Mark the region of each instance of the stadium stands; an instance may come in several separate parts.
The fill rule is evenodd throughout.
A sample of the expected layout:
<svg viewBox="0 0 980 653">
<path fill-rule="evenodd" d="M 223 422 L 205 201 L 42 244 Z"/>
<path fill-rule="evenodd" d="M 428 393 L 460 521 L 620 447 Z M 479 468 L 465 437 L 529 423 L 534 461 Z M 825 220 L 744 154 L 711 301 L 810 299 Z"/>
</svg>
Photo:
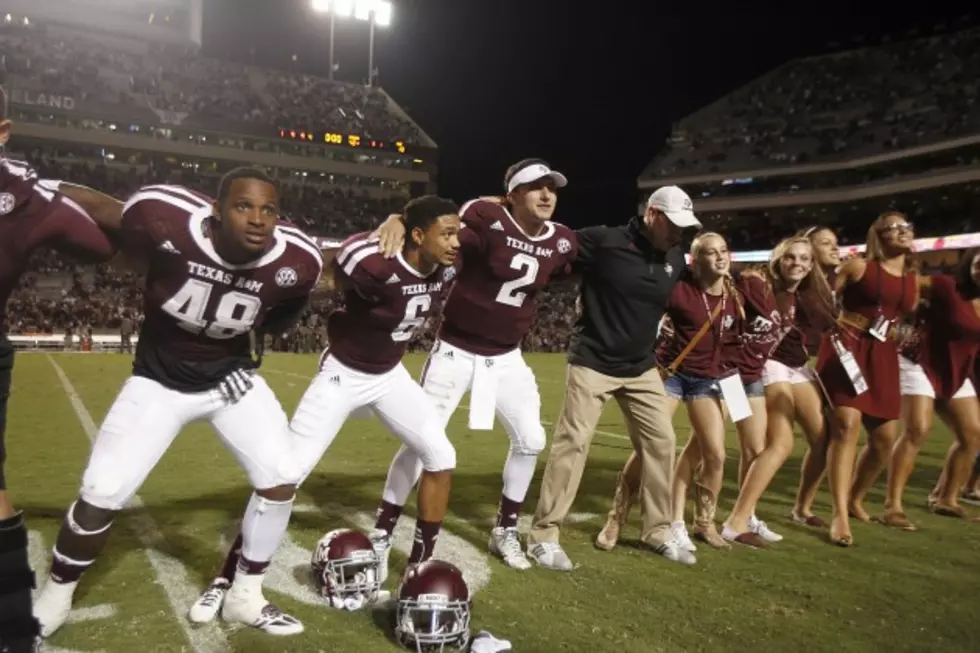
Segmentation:
<svg viewBox="0 0 980 653">
<path fill-rule="evenodd" d="M 21 90 L 53 90 L 88 102 L 121 107 L 147 107 L 173 113 L 184 112 L 205 120 L 271 125 L 320 125 L 331 131 L 357 133 L 363 137 L 430 144 L 419 128 L 379 89 L 216 60 L 200 56 L 189 49 L 159 44 L 136 44 L 75 30 L 9 25 L 0 32 L 6 83 Z"/>
<path fill-rule="evenodd" d="M 969 30 L 791 61 L 684 119 L 676 126 L 667 148 L 652 161 L 643 176 L 674 176 L 682 174 L 724 172 L 835 160 L 925 144 L 976 132 L 980 127 L 980 103 L 977 96 L 980 83 L 980 27 Z"/>
<path fill-rule="evenodd" d="M 862 243 L 871 220 L 885 209 L 898 209 L 915 222 L 917 236 L 938 236 L 977 231 L 980 200 L 980 27 L 955 32 L 791 61 L 686 118 L 675 126 L 672 137 L 638 178 L 641 197 L 667 182 L 683 186 L 694 200 L 705 225 L 728 235 L 734 250 L 766 250 L 787 234 L 815 223 L 835 228 L 843 245 Z"/>
</svg>

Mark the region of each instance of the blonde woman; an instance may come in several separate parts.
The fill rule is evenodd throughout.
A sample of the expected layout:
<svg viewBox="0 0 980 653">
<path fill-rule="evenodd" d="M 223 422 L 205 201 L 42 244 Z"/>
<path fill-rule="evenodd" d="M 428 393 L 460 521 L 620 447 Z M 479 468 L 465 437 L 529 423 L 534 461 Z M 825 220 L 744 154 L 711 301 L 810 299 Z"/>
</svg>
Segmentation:
<svg viewBox="0 0 980 653">
<path fill-rule="evenodd" d="M 692 263 L 675 285 L 666 309 L 672 328 L 658 350 L 658 360 L 664 363 L 678 361 L 664 383 L 672 413 L 680 402 L 684 401 L 703 460 L 703 471 L 701 480 L 703 521 L 695 526 L 697 532 L 708 532 L 713 519 L 717 497 L 721 489 L 725 455 L 724 420 L 717 381 L 736 370 L 726 365 L 724 353 L 728 339 L 735 338 L 737 321 L 744 318 L 744 308 L 729 276 L 730 256 L 726 240 L 717 233 L 705 233 L 696 238 L 691 247 Z M 615 546 L 621 526 L 625 521 L 632 498 L 639 488 L 640 460 L 631 456 L 619 478 L 613 512 L 596 541 L 598 548 L 609 549 Z M 674 538 L 686 554 L 683 561 L 693 565 L 695 561 L 683 520 L 683 503 L 680 505 L 680 515 L 676 515 L 672 527 Z M 712 525 L 708 536 L 720 537 Z"/>
<path fill-rule="evenodd" d="M 811 326 L 810 321 L 833 321 L 833 298 L 827 280 L 817 264 L 810 237 L 798 236 L 784 240 L 773 250 L 769 264 L 758 276 L 764 296 L 756 289 L 751 296 L 756 297 L 754 304 L 773 308 L 770 321 L 773 326 L 768 340 L 770 353 L 777 351 L 791 333 L 795 333 L 799 351 L 792 367 L 772 356 L 764 360 L 763 383 L 765 389 L 760 412 L 765 416 L 765 448 L 748 466 L 736 503 L 721 532 L 724 539 L 756 547 L 781 539 L 763 526 L 755 516 L 757 503 L 792 451 L 793 445 L 793 421 L 799 419 L 812 448 L 822 445 L 823 426 L 821 394 L 806 365 L 807 357 L 803 340 L 798 336 Z"/>
<path fill-rule="evenodd" d="M 828 470 L 834 511 L 830 534 L 832 543 L 846 547 L 854 544 L 848 516 L 870 523 L 870 517 L 863 506 L 865 496 L 888 459 L 898 431 L 901 401 L 897 342 L 894 335 L 898 322 L 913 311 L 919 299 L 920 288 L 928 285 L 909 269 L 907 257 L 913 248 L 913 229 L 905 215 L 891 210 L 878 217 L 868 230 L 866 258 L 850 258 L 840 269 L 836 287 L 842 310 L 838 321 L 839 327 L 823 335 L 816 368 L 834 408 L 836 428 L 831 429 L 828 453 Z M 855 454 L 862 424 L 870 435 L 855 466 Z"/>
<path fill-rule="evenodd" d="M 790 513 L 790 519 L 797 524 L 824 529 L 828 524 L 813 513 L 813 504 L 826 468 L 828 422 L 826 418 L 829 408 L 816 381 L 816 375 L 807 365 L 809 357 L 817 355 L 823 334 L 836 324 L 836 303 L 828 312 L 826 299 L 812 296 L 797 304 L 796 327 L 788 332 L 770 359 L 775 363 L 770 366 L 764 380 L 765 384 L 788 383 L 792 392 L 792 405 L 795 411 L 795 419 L 805 434 L 808 446 L 802 461 L 800 479 L 795 504 Z M 798 233 L 812 244 L 814 269 L 824 274 L 832 297 L 841 260 L 837 236 L 832 229 L 825 227 L 811 227 Z"/>
</svg>

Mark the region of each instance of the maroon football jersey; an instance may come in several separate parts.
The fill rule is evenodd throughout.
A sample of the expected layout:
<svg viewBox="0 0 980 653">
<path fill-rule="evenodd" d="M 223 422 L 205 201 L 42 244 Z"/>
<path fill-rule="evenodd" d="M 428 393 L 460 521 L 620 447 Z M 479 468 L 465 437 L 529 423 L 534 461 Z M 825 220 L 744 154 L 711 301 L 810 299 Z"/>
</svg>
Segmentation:
<svg viewBox="0 0 980 653">
<path fill-rule="evenodd" d="M 400 253 L 388 260 L 380 252 L 377 239 L 364 232 L 353 236 L 344 242 L 331 264 L 336 278 L 344 290 L 344 306 L 331 313 L 327 324 L 329 352 L 343 364 L 361 372 L 377 374 L 389 371 L 401 361 L 412 335 L 436 309 L 441 297 L 456 275 L 456 268 L 439 266 L 427 276 L 423 276 L 406 262 Z"/>
<path fill-rule="evenodd" d="M 772 355 L 772 359 L 792 368 L 797 368 L 806 365 L 810 357 L 816 355 L 823 333 L 831 329 L 835 323 L 832 316 L 827 315 L 816 307 L 808 305 L 806 301 L 798 301 L 795 317 L 795 327 L 789 330 Z M 834 289 L 837 276 L 837 272 L 832 272 L 827 275 L 830 288 Z"/>
<path fill-rule="evenodd" d="M 232 370 L 252 367 L 248 331 L 260 326 L 270 310 L 305 301 L 321 276 L 323 258 L 316 244 L 296 228 L 282 222 L 276 227 L 271 249 L 250 263 L 236 264 L 221 259 L 209 235 L 212 200 L 181 186 L 145 186 L 124 204 L 120 241 L 128 254 L 149 263 L 144 296 L 144 320 L 141 326 L 133 373 L 151 378 L 170 388 L 190 393 L 213 388 Z"/>
<path fill-rule="evenodd" d="M 0 158 L 0 335 L 4 332 L 6 304 L 34 250 L 45 245 L 90 262 L 108 260 L 114 254 L 112 244 L 105 234 L 81 207 L 46 184 L 27 163 Z"/>
<path fill-rule="evenodd" d="M 775 293 L 763 279 L 750 275 L 742 275 L 735 284 L 741 296 L 745 313 L 745 320 L 740 325 L 738 337 L 726 343 L 726 357 L 738 370 L 744 383 L 751 383 L 761 379 L 764 366 L 786 334 L 792 327 L 795 314 L 795 303 L 792 295 L 787 296 L 791 301 L 790 305 L 784 307 L 786 318 L 780 311 Z"/>
<path fill-rule="evenodd" d="M 674 334 L 672 338 L 664 340 L 658 349 L 657 358 L 665 366 L 669 366 L 692 340 L 713 313 L 718 303 L 723 304 L 709 329 L 682 361 L 677 371 L 700 378 L 720 378 L 735 365 L 724 356 L 730 340 L 737 336 L 736 327 L 737 308 L 730 297 L 713 296 L 702 292 L 689 269 L 684 271 L 672 291 L 666 310 L 673 326 Z"/>
<path fill-rule="evenodd" d="M 578 252 L 578 241 L 575 233 L 563 225 L 548 221 L 542 234 L 534 237 L 527 235 L 504 206 L 482 200 L 475 200 L 464 205 L 461 214 L 464 226 L 461 236 L 463 265 L 444 309 L 439 338 L 470 353 L 486 356 L 502 354 L 517 348 L 530 328 L 534 316 L 537 293 L 553 278 L 567 273 Z"/>
</svg>

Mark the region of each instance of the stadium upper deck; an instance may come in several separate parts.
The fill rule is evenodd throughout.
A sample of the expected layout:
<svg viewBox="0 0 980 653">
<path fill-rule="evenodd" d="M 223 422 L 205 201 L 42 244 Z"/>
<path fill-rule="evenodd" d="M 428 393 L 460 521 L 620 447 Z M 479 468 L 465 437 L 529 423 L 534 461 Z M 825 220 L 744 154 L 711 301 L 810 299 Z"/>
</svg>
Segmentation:
<svg viewBox="0 0 980 653">
<path fill-rule="evenodd" d="M 668 143 L 637 180 L 642 198 L 657 186 L 675 182 L 690 192 L 706 225 L 726 232 L 737 249 L 767 248 L 792 231 L 810 224 L 825 224 L 838 229 L 843 242 L 861 242 L 871 217 L 888 207 L 905 211 L 917 224 L 917 234 L 935 236 L 976 230 L 980 169 L 980 27 L 952 33 L 792 61 L 678 122 Z"/>
<path fill-rule="evenodd" d="M 0 58 L 20 146 L 81 150 L 83 158 L 99 157 L 143 164 L 153 156 L 166 156 L 179 165 L 216 169 L 245 164 L 261 165 L 280 178 L 312 176 L 340 187 L 373 188 L 408 196 L 434 191 L 437 161 L 436 145 L 382 89 L 338 82 L 305 75 L 247 66 L 200 56 L 195 49 L 159 42 L 137 41 L 121 35 L 96 32 L 83 27 L 15 19 L 0 24 Z"/>
<path fill-rule="evenodd" d="M 980 132 L 980 27 L 956 32 L 790 61 L 677 123 L 667 145 L 642 172 L 641 180 L 680 178 L 696 175 L 742 172 L 850 159 L 942 141 Z"/>
</svg>

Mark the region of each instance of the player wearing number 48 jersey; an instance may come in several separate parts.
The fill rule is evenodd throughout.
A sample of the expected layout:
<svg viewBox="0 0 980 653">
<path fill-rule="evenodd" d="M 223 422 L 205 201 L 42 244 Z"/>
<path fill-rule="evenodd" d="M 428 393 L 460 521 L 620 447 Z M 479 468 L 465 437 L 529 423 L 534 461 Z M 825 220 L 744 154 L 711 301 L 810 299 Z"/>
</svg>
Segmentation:
<svg viewBox="0 0 980 653">
<path fill-rule="evenodd" d="M 508 196 L 500 201 L 476 200 L 465 205 L 461 213 L 464 227 L 461 233 L 463 267 L 444 309 L 438 337 L 424 369 L 422 385 L 435 404 L 445 426 L 466 392 L 470 392 L 469 426 L 473 429 L 492 429 L 495 412 L 512 441 L 503 472 L 503 486 L 496 524 L 491 533 L 488 550 L 514 569 L 530 568 L 517 534 L 517 519 L 535 471 L 537 457 L 546 445 L 546 435 L 540 420 L 540 398 L 534 374 L 523 358 L 519 346 L 532 324 L 537 293 L 555 278 L 569 273 L 578 251 L 578 236 L 565 226 L 550 221 L 557 204 L 556 188 L 566 186 L 567 179 L 539 159 L 526 159 L 510 167 L 503 181 Z M 414 453 L 402 446 L 392 461 L 372 538 L 384 557 L 391 533 L 421 469 Z M 399 239 L 404 231 L 393 217 L 383 228 L 386 241 Z"/>
<path fill-rule="evenodd" d="M 304 478 L 313 470 L 350 415 L 366 407 L 378 416 L 420 461 L 424 470 L 418 492 L 418 517 L 409 566 L 431 558 L 448 503 L 451 475 L 456 463 L 455 450 L 445 433 L 444 424 L 432 403 L 400 362 L 412 334 L 436 309 L 439 299 L 455 277 L 460 225 L 457 206 L 452 202 L 435 196 L 425 196 L 410 201 L 403 210 L 410 237 L 394 258 L 386 260 L 379 251 L 378 241 L 367 234 L 355 235 L 342 244 L 328 271 L 344 296 L 343 307 L 330 314 L 327 325 L 330 345 L 321 358 L 319 370 L 301 400 L 290 423 L 294 452 Z M 241 540 L 232 546 L 221 573 L 190 609 L 190 620 L 200 623 L 213 619 L 225 596 L 229 584 L 242 568 L 234 563 Z M 380 569 L 382 583 L 388 569 Z"/>
<path fill-rule="evenodd" d="M 217 203 L 177 186 L 146 186 L 124 203 L 117 228 L 122 252 L 148 264 L 144 305 L 146 318 L 140 332 L 132 377 L 124 384 L 102 424 L 84 472 L 80 496 L 69 508 L 54 548 L 50 579 L 43 588 L 34 610 L 46 637 L 66 622 L 79 578 L 102 550 L 116 512 L 126 506 L 184 426 L 195 421 L 208 421 L 241 464 L 255 489 L 244 514 L 242 569 L 224 604 L 223 617 L 276 634 L 301 633 L 303 625 L 265 600 L 262 591 L 263 575 L 287 527 L 301 469 L 291 454 L 287 417 L 268 385 L 256 374 L 247 332 L 266 325 L 281 331 L 298 318 L 320 277 L 323 261 L 317 245 L 298 230 L 279 221 L 279 198 L 276 184 L 260 170 L 240 168 L 228 173 L 220 183 Z"/>
</svg>

